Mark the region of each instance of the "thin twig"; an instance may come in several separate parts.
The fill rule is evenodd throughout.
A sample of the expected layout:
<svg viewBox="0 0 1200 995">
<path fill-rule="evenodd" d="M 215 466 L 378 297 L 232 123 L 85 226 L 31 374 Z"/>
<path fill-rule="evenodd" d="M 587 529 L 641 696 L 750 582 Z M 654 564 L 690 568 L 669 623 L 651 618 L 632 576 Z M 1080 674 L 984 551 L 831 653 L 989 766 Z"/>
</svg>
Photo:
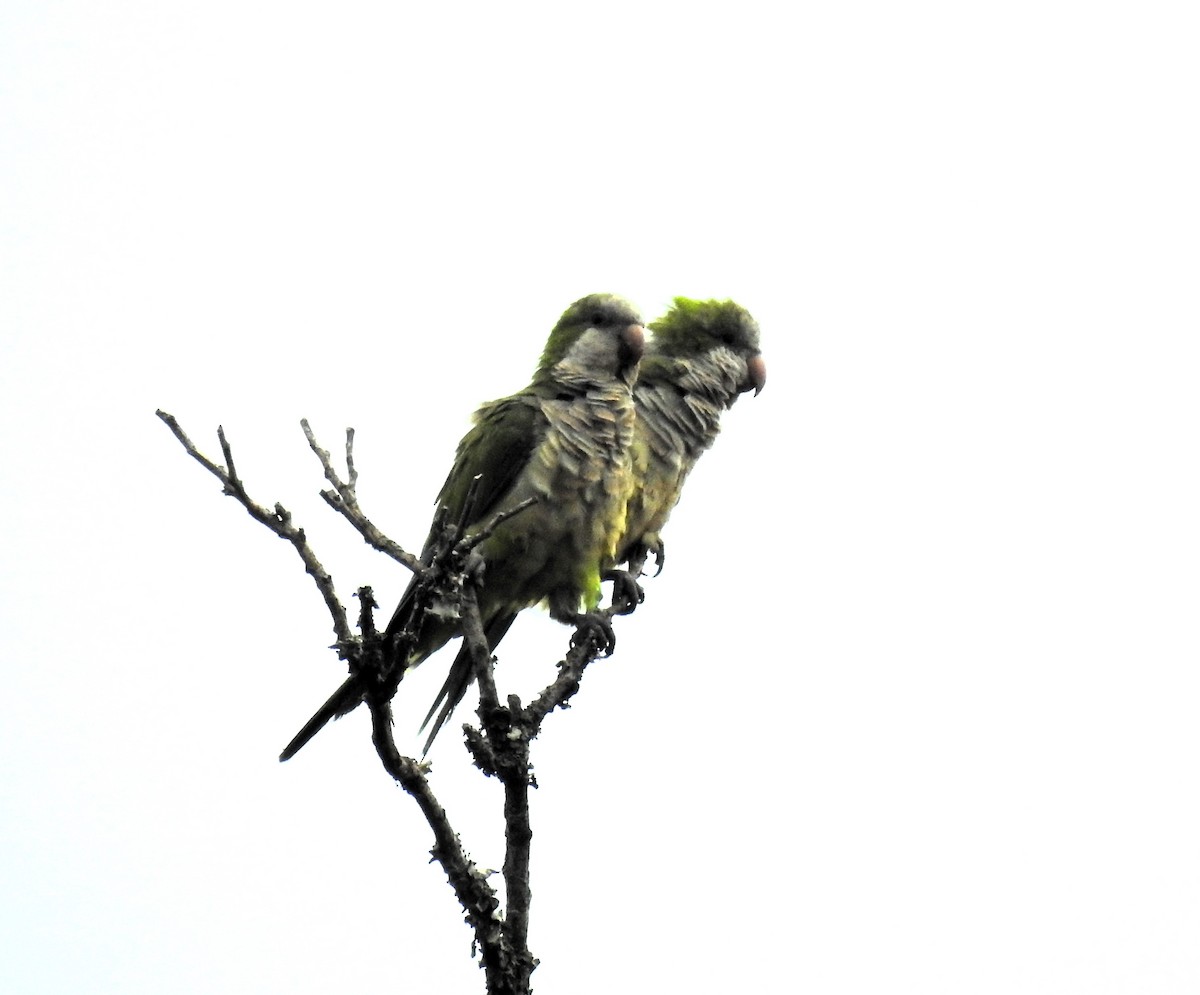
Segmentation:
<svg viewBox="0 0 1200 995">
<path fill-rule="evenodd" d="M 191 441 L 173 416 L 159 409 L 155 413 L 169 428 L 188 453 L 222 482 L 224 493 L 237 499 L 254 519 L 291 544 L 304 563 L 306 571 L 312 577 L 330 613 L 339 643 L 349 643 L 353 637 L 346 613 L 334 590 L 332 578 L 322 565 L 309 545 L 303 529 L 293 525 L 291 514 L 278 502 L 270 509 L 254 501 L 249 495 L 234 466 L 231 447 L 222 428 L 218 426 L 218 438 L 227 466 L 220 466 L 201 453 Z"/>
<path fill-rule="evenodd" d="M 419 575 L 425 576 L 427 569 L 416 556 L 409 553 L 379 530 L 364 514 L 359 506 L 356 493 L 357 473 L 353 460 L 353 429 L 347 429 L 346 442 L 347 480 L 343 481 L 331 462 L 330 453 L 319 446 L 307 419 L 301 419 L 301 426 L 310 448 L 319 460 L 325 477 L 333 485 L 332 489 L 320 491 L 321 497 L 353 526 L 371 547 L 391 557 Z"/>
<path fill-rule="evenodd" d="M 347 427 L 346 432 L 345 457 L 347 468 L 347 485 L 353 491 L 356 487 L 358 475 L 355 465 L 353 453 L 353 447 L 355 431 L 353 427 Z"/>
<path fill-rule="evenodd" d="M 471 652 L 475 676 L 480 688 L 480 709 L 490 710 L 499 707 L 497 691 L 494 679 L 492 657 L 485 636 L 479 611 L 477 593 L 474 585 L 468 582 L 463 586 L 462 597 L 463 604 L 462 619 L 463 640 Z"/>
<path fill-rule="evenodd" d="M 555 709 L 567 706 L 569 699 L 578 692 L 584 671 L 600 654 L 600 647 L 591 639 L 585 639 L 572 645 L 566 656 L 558 665 L 558 673 L 554 681 L 543 690 L 524 710 L 524 719 L 530 724 L 531 738 L 537 735 L 546 716 Z M 611 608 L 600 614 L 610 622 L 614 615 L 620 613 Z"/>
<path fill-rule="evenodd" d="M 491 536 L 499 525 L 523 512 L 537 503 L 538 499 L 535 495 L 527 498 L 510 508 L 498 512 L 478 531 L 462 539 L 458 545 L 464 551 L 472 549 Z"/>
</svg>

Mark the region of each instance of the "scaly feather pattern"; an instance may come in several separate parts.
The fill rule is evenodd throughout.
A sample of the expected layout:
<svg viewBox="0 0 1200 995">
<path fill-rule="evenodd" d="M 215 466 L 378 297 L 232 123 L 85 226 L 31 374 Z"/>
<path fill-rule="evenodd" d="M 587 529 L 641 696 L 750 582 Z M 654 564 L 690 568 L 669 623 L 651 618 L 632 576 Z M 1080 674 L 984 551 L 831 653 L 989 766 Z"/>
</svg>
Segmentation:
<svg viewBox="0 0 1200 995">
<path fill-rule="evenodd" d="M 649 326 L 654 336 L 646 351 L 634 393 L 638 421 L 633 448 L 635 491 L 628 506 L 626 530 L 616 560 L 639 570 L 648 554 L 653 553 L 662 566 L 663 546 L 660 534 L 681 494 L 688 475 L 719 434 L 721 418 L 741 394 L 753 388 L 757 394 L 765 384 L 766 368 L 759 347 L 759 327 L 747 311 L 732 301 L 698 301 L 677 297 L 669 313 Z"/>
<path fill-rule="evenodd" d="M 530 385 L 515 395 L 485 404 L 478 410 L 437 500 L 451 521 L 466 520 L 468 534 L 532 496 L 537 503 L 504 522 L 476 548 L 484 563 L 478 604 L 490 650 L 495 648 L 521 610 L 544 602 L 555 620 L 575 625 L 599 604 L 601 572 L 615 557 L 633 487 L 632 457 L 635 417 L 632 389 L 645 340 L 641 320 L 626 300 L 597 293 L 574 303 L 555 326 Z M 358 678 L 352 676 L 307 723 L 280 756 L 286 761 L 330 720 L 358 706 L 364 693 Z M 430 743 L 473 680 L 472 662 L 465 648 L 457 656 L 429 716 L 438 713 L 429 739 Z M 461 633 L 459 619 L 430 615 L 421 620 L 419 643 L 400 667 L 414 667 Z M 407 588 L 385 633 L 389 641 L 414 621 L 416 583 Z M 435 538 L 432 530 L 422 556 L 428 558 Z"/>
</svg>

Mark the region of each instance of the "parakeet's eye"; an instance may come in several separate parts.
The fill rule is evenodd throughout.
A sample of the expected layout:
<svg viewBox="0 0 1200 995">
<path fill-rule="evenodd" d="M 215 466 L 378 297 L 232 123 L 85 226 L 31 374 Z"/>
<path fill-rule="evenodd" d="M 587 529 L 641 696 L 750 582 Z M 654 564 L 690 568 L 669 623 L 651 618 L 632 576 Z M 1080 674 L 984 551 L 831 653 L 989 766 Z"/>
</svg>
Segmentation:
<svg viewBox="0 0 1200 995">
<path fill-rule="evenodd" d="M 602 327 L 606 322 L 605 315 L 601 312 L 596 311 L 593 315 L 591 321 L 594 327 Z"/>
</svg>

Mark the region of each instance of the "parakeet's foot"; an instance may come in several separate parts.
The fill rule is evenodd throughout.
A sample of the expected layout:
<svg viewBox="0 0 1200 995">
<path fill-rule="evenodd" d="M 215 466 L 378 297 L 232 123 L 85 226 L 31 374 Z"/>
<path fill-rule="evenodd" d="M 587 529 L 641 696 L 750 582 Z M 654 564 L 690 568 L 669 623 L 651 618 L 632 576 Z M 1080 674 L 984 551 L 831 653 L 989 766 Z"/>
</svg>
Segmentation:
<svg viewBox="0 0 1200 995">
<path fill-rule="evenodd" d="M 571 641 L 571 647 L 575 648 L 586 641 L 593 641 L 605 657 L 610 656 L 615 649 L 616 641 L 615 633 L 611 624 L 602 614 L 596 613 L 577 614 L 574 621 L 577 626 L 577 630 Z"/>
<path fill-rule="evenodd" d="M 624 615 L 632 613 L 644 600 L 644 591 L 632 572 L 618 569 L 609 569 L 603 575 L 604 580 L 612 581 L 614 586 L 612 600 L 613 609 L 617 614 Z"/>
<path fill-rule="evenodd" d="M 656 536 L 646 538 L 632 547 L 626 562 L 629 573 L 635 577 L 646 576 L 644 568 L 648 558 L 653 555 L 656 566 L 653 576 L 657 577 L 661 573 L 665 559 L 665 546 L 662 540 Z"/>
<path fill-rule="evenodd" d="M 654 557 L 656 568 L 653 576 L 657 577 L 661 572 L 665 563 L 665 544 L 661 538 L 657 538 L 647 547 L 647 553 Z"/>
</svg>

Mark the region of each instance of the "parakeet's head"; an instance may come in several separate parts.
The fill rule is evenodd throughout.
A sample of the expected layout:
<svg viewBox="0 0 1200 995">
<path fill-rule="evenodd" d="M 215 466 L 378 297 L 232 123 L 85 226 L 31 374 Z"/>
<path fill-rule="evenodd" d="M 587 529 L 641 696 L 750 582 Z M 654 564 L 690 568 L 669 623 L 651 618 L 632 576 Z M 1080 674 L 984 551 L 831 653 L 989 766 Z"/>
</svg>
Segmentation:
<svg viewBox="0 0 1200 995">
<path fill-rule="evenodd" d="M 632 383 L 645 346 L 645 334 L 641 318 L 629 302 L 613 294 L 593 294 L 576 301 L 565 311 L 552 331 L 538 366 L 538 374 L 547 374 L 561 363 L 569 363 L 575 370 L 603 377 L 618 377 Z"/>
<path fill-rule="evenodd" d="M 753 389 L 757 395 L 765 385 L 766 377 L 765 363 L 759 349 L 759 326 L 747 310 L 731 300 L 715 300 L 699 301 L 676 296 L 672 307 L 664 317 L 649 325 L 654 337 L 646 355 L 678 359 L 695 358 L 715 350 L 727 350 L 737 355 L 745 364 L 745 376 L 738 386 L 741 392 Z"/>
</svg>

